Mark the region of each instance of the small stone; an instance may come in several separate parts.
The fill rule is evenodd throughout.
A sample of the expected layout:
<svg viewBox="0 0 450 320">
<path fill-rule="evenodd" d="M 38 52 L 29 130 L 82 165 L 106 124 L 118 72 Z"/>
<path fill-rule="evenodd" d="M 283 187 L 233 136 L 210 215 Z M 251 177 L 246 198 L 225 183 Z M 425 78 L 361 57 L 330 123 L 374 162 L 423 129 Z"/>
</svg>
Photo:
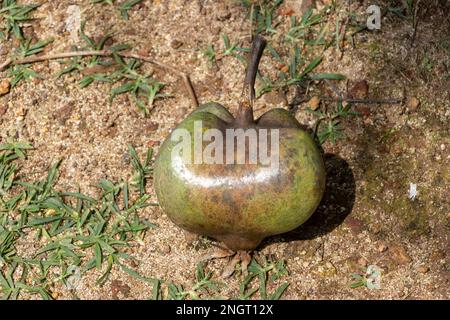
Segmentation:
<svg viewBox="0 0 450 320">
<path fill-rule="evenodd" d="M 409 98 L 406 104 L 410 112 L 411 111 L 416 111 L 419 105 L 420 105 L 420 101 L 415 97 L 410 97 L 412 98 Z"/>
<path fill-rule="evenodd" d="M 391 255 L 391 259 L 396 263 L 400 265 L 409 263 L 412 261 L 411 257 L 407 254 L 406 250 L 403 246 L 399 245 L 393 245 L 395 246 L 391 246 L 390 251 Z"/>
<path fill-rule="evenodd" d="M 366 80 L 362 80 L 357 82 L 353 85 L 353 86 L 349 91 L 349 95 L 351 98 L 358 99 L 366 99 L 368 95 L 369 86 Z"/>
<path fill-rule="evenodd" d="M 421 266 L 416 269 L 417 271 L 418 272 L 424 274 L 428 272 L 429 270 L 429 268 L 425 266 Z"/>
<path fill-rule="evenodd" d="M 199 237 L 197 234 L 193 233 L 183 230 L 184 235 L 186 243 L 189 245 L 191 245 L 196 241 L 200 238 Z"/>
<path fill-rule="evenodd" d="M 135 260 L 130 260 L 129 263 L 131 267 L 136 268 L 139 266 L 138 262 Z"/>
<path fill-rule="evenodd" d="M 388 265 L 389 263 L 388 261 L 384 260 L 379 263 L 379 267 L 381 268 L 383 274 L 388 274 L 390 270 Z"/>
<path fill-rule="evenodd" d="M 131 288 L 126 284 L 119 280 L 112 280 L 111 283 L 111 292 L 112 298 L 117 300 L 119 297 L 119 293 L 120 293 L 126 298 L 128 297 L 131 290 Z"/>
<path fill-rule="evenodd" d="M 388 246 L 384 244 L 380 244 L 378 248 L 378 252 L 383 253 L 381 252 L 385 252 L 388 248 Z"/>
<path fill-rule="evenodd" d="M 149 140 L 149 141 L 145 143 L 145 146 L 149 148 L 151 148 L 159 145 L 160 142 L 158 141 L 153 140 Z"/>
<path fill-rule="evenodd" d="M 171 251 L 171 247 L 168 245 L 166 244 L 162 246 L 160 252 L 163 254 L 169 254 Z"/>
<path fill-rule="evenodd" d="M 402 284 L 401 283 L 400 287 L 397 292 L 397 297 L 400 298 L 404 298 L 407 294 L 407 292 L 404 285 Z"/>
<path fill-rule="evenodd" d="M 312 272 L 316 273 L 322 277 L 330 277 L 334 276 L 337 272 L 337 271 L 333 264 L 329 262 L 327 262 L 323 265 L 321 265 L 314 271 Z"/>
<path fill-rule="evenodd" d="M 283 92 L 281 91 L 275 90 L 277 91 L 272 91 L 264 95 L 264 101 L 268 104 L 273 106 L 274 105 L 286 105 L 287 103 L 287 99 Z"/>
<path fill-rule="evenodd" d="M 7 111 L 8 109 L 8 107 L 5 103 L 4 105 L 0 105 L 0 117 L 4 115 Z"/>
<path fill-rule="evenodd" d="M 172 40 L 170 45 L 173 49 L 177 49 L 181 47 L 183 44 L 184 43 L 178 40 L 174 39 L 175 40 Z"/>
<path fill-rule="evenodd" d="M 309 100 L 308 104 L 309 108 L 314 111 L 318 109 L 320 104 L 320 98 L 318 96 L 314 96 Z"/>
<path fill-rule="evenodd" d="M 441 144 L 440 147 L 441 151 L 445 151 L 446 147 L 445 144 Z"/>
<path fill-rule="evenodd" d="M 139 49 L 137 52 L 138 55 L 141 56 L 145 57 L 149 56 L 150 52 L 150 48 L 149 47 L 146 47 Z"/>
<path fill-rule="evenodd" d="M 54 119 L 62 126 L 64 126 L 71 116 L 74 109 L 74 107 L 73 103 L 69 103 L 64 106 L 56 110 L 53 114 Z"/>
<path fill-rule="evenodd" d="M 8 79 L 4 79 L 0 81 L 0 96 L 2 96 L 8 93 L 9 93 L 10 89 L 10 80 Z"/>
<path fill-rule="evenodd" d="M 296 17 L 301 18 L 307 10 L 309 8 L 315 7 L 314 6 L 314 1 L 312 0 L 286 0 L 280 8 L 280 11 L 286 15 L 290 16 L 293 15 L 298 16 Z"/>
<path fill-rule="evenodd" d="M 365 120 L 363 121 L 365 125 L 369 125 L 372 126 L 374 124 L 372 119 L 370 118 L 365 118 L 367 119 L 363 119 Z"/>
<path fill-rule="evenodd" d="M 439 249 L 435 250 L 434 250 L 430 257 L 432 261 L 439 261 L 445 258 L 446 256 L 444 251 Z M 449 219 L 450 217 L 450 211 L 449 213 Z"/>
<path fill-rule="evenodd" d="M 27 109 L 26 109 L 23 107 L 19 107 L 17 110 L 16 115 L 19 117 L 25 117 L 26 113 L 27 113 Z"/>
</svg>

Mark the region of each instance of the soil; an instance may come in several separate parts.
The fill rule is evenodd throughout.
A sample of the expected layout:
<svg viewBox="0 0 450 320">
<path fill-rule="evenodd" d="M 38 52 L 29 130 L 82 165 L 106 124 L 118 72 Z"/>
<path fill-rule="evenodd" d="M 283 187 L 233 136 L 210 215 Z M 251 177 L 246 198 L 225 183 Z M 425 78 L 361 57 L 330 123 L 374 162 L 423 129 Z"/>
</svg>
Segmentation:
<svg viewBox="0 0 450 320">
<path fill-rule="evenodd" d="M 382 20 L 381 30 L 356 34 L 354 46 L 347 42 L 342 53 L 333 47 L 325 51 L 321 71 L 345 74 L 349 80 L 338 83 L 340 90 L 366 79 L 369 98 L 399 98 L 405 102 L 396 104 L 362 104 L 355 108 L 361 115 L 343 120 L 345 137 L 334 144 L 326 142 L 323 146 L 327 171 L 327 192 L 317 211 L 305 225 L 287 234 L 266 239 L 254 255 L 269 255 L 285 260 L 291 274 L 285 279 L 291 283 L 283 299 L 450 299 L 450 293 L 450 113 L 450 53 L 443 49 L 443 43 L 450 44 L 449 2 L 430 1 L 428 11 L 420 16 L 415 36 L 411 21 L 388 14 Z M 99 191 L 93 186 L 102 178 L 115 181 L 132 176 L 126 143 L 131 143 L 142 155 L 150 145 L 156 150 L 168 133 L 195 108 L 180 79 L 175 75 L 145 65 L 144 69 L 166 84 L 165 92 L 172 97 L 155 102 L 155 108 L 147 118 L 140 114 L 132 100 L 123 95 L 110 102 L 108 94 L 111 85 L 97 82 L 82 90 L 77 84 L 79 75 L 69 75 L 56 79 L 52 76 L 62 67 L 56 60 L 32 66 L 46 79 L 25 81 L 0 98 L 0 143 L 11 137 L 31 142 L 35 148 L 23 162 L 21 172 L 31 180 L 43 177 L 52 163 L 63 158 L 57 188 L 96 195 Z M 66 27 L 69 5 L 80 6 L 82 20 L 87 20 L 86 33 L 97 38 L 112 30 L 114 43 L 129 43 L 135 52 L 148 54 L 156 60 L 176 67 L 190 75 L 200 102 L 218 101 L 236 112 L 245 66 L 238 60 L 227 56 L 211 66 L 202 52 L 210 44 L 222 48 L 221 34 L 228 34 L 233 40 L 248 47 L 250 25 L 244 8 L 236 1 L 159 1 L 145 1 L 131 10 L 129 20 L 125 20 L 110 6 L 93 5 L 87 0 L 35 1 L 22 1 L 42 4 L 35 13 L 36 18 L 25 31 L 39 39 L 55 38 L 46 53 L 68 51 L 74 45 L 81 45 L 81 40 Z M 140 213 L 159 227 L 146 233 L 143 243 L 136 244 L 131 252 L 139 261 L 135 267 L 142 274 L 189 286 L 193 284 L 195 267 L 202 257 L 213 249 L 209 240 L 192 238 L 172 223 L 159 207 L 148 207 Z M 100 272 L 89 272 L 74 291 L 58 284 L 53 290 L 59 299 L 149 299 L 152 286 L 129 276 L 115 267 L 107 283 L 100 288 L 94 284 Z M 368 265 L 375 265 L 382 269 L 381 288 L 377 290 L 364 287 L 351 289 L 352 273 L 364 274 Z M 215 259 L 206 266 L 227 286 L 220 294 L 229 298 L 238 296 L 240 276 L 221 280 L 219 276 L 227 261 Z M 286 94 L 268 93 L 256 101 L 256 116 L 277 105 L 287 108 L 286 101 L 292 101 L 294 92 L 290 90 Z M 305 101 L 294 110 L 299 121 L 309 127 L 313 122 Z M 5 59 L 15 43 L 0 43 L 0 60 Z M 362 16 L 369 3 L 357 0 L 351 7 Z M 414 201 L 408 197 L 410 183 L 416 184 L 418 193 Z M 270 74 L 268 59 L 263 59 L 261 71 Z M 22 250 L 33 250 L 33 242 L 24 241 Z M 147 185 L 147 192 L 155 198 L 151 180 Z M 380 5 L 386 7 L 383 1 L 369 1 Z M 418 100 L 407 104 L 410 97 Z"/>
</svg>

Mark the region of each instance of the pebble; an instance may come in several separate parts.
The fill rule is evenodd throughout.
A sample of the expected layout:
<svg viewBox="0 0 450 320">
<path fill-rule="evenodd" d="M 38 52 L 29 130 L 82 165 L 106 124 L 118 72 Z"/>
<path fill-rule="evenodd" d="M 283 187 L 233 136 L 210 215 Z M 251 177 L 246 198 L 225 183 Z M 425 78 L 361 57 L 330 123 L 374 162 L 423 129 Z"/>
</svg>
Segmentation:
<svg viewBox="0 0 450 320">
<path fill-rule="evenodd" d="M 139 266 L 138 262 L 135 260 L 130 260 L 129 263 L 131 267 L 136 268 Z"/>
<path fill-rule="evenodd" d="M 7 112 L 8 108 L 8 107 L 5 103 L 4 105 L 0 105 L 0 116 L 2 116 Z"/>
<path fill-rule="evenodd" d="M 391 258 L 394 262 L 400 265 L 409 263 L 412 261 L 411 257 L 407 254 L 406 250 L 403 246 L 399 245 L 395 245 L 390 248 Z"/>
<path fill-rule="evenodd" d="M 420 101 L 415 97 L 410 97 L 412 98 L 409 98 L 406 104 L 410 112 L 411 111 L 416 111 L 419 105 L 420 105 Z"/>
<path fill-rule="evenodd" d="M 264 101 L 268 104 L 272 106 L 275 105 L 286 105 L 287 103 L 287 99 L 283 92 L 274 90 L 268 93 L 264 96 Z"/>
<path fill-rule="evenodd" d="M 27 111 L 28 110 L 22 107 L 19 107 L 17 110 L 16 115 L 20 117 L 24 117 L 26 115 Z"/>
<path fill-rule="evenodd" d="M 146 57 L 149 56 L 151 49 L 147 46 L 145 47 L 144 47 L 138 50 L 137 53 L 138 55 Z"/>
<path fill-rule="evenodd" d="M 169 254 L 171 251 L 171 247 L 168 245 L 166 244 L 162 246 L 160 250 L 161 253 L 164 254 Z"/>
<path fill-rule="evenodd" d="M 309 108 L 314 111 L 318 109 L 319 107 L 320 102 L 320 98 L 318 96 L 314 96 L 309 100 L 308 104 Z"/>
<path fill-rule="evenodd" d="M 385 252 L 388 248 L 388 246 L 384 244 L 380 244 L 382 245 L 379 245 L 378 250 L 378 252 Z"/>
<path fill-rule="evenodd" d="M 366 99 L 368 95 L 369 86 L 366 80 L 363 80 L 356 82 L 353 86 L 349 91 L 349 96 L 355 99 Z"/>
<path fill-rule="evenodd" d="M 199 237 L 197 234 L 186 231 L 183 230 L 184 235 L 186 243 L 189 245 L 191 245 L 196 241 L 200 238 Z"/>
<path fill-rule="evenodd" d="M 170 45 L 173 49 L 177 49 L 181 47 L 183 44 L 184 43 L 178 40 L 175 39 L 171 41 Z"/>
<path fill-rule="evenodd" d="M 8 79 L 4 79 L 0 81 L 0 96 L 2 96 L 8 93 L 9 93 L 10 89 L 10 80 Z"/>
<path fill-rule="evenodd" d="M 429 267 L 423 266 L 418 267 L 417 270 L 416 268 L 417 272 L 424 274 L 428 272 L 429 271 Z"/>
</svg>

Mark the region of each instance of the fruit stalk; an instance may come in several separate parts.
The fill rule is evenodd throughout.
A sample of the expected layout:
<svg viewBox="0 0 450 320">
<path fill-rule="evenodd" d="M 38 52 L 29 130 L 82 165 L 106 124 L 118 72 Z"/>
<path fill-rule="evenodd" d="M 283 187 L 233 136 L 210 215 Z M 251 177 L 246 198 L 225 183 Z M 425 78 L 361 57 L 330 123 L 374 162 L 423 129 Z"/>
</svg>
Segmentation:
<svg viewBox="0 0 450 320">
<path fill-rule="evenodd" d="M 245 127 L 254 124 L 253 109 L 253 104 L 255 97 L 255 82 L 259 64 L 264 50 L 267 43 L 265 39 L 261 35 L 256 35 L 252 42 L 252 46 L 245 77 L 242 95 L 242 100 L 240 101 L 239 110 L 236 119 L 236 124 L 241 127 Z"/>
</svg>

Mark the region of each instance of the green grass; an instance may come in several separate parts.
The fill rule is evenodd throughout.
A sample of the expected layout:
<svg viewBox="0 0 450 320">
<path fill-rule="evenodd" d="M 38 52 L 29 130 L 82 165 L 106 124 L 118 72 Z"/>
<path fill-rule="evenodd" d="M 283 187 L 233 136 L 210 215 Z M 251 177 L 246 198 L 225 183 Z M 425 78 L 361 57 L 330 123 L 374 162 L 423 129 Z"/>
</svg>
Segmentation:
<svg viewBox="0 0 450 320">
<path fill-rule="evenodd" d="M 278 9 L 283 1 L 277 0 L 267 0 L 255 2 L 241 0 L 241 4 L 247 9 L 247 17 L 252 20 L 253 29 L 252 34 L 263 34 L 268 41 L 267 50 L 267 57 L 261 71 L 257 73 L 260 84 L 256 89 L 256 96 L 258 97 L 275 90 L 285 91 L 290 87 L 301 87 L 303 91 L 314 88 L 318 82 L 325 80 L 338 81 L 346 79 L 344 75 L 332 72 L 318 72 L 323 58 L 323 53 L 334 46 L 339 53 L 342 49 L 340 44 L 343 39 L 343 35 L 339 33 L 341 21 L 332 14 L 338 11 L 335 0 L 320 10 L 307 9 L 300 19 L 295 16 L 280 16 Z M 330 141 L 334 143 L 343 136 L 343 129 L 341 125 L 341 118 L 356 114 L 350 110 L 352 106 L 348 105 L 344 108 L 341 101 L 333 108 L 324 103 L 326 110 L 318 110 L 312 113 L 316 118 L 316 124 L 315 137 L 320 144 Z M 216 53 L 213 44 L 209 44 L 204 52 L 210 63 L 214 63 L 219 56 L 233 56 L 236 45 L 230 45 L 231 41 L 226 37 L 224 52 Z M 348 24 L 349 34 L 346 39 L 352 43 L 353 35 L 366 29 L 355 12 L 348 12 Z M 276 75 L 266 75 L 264 70 L 276 70 Z M 336 25 L 336 31 L 332 31 L 332 25 Z M 243 60 L 241 56 L 234 57 Z"/>
<path fill-rule="evenodd" d="M 267 292 L 267 287 L 268 283 L 276 281 L 289 274 L 285 264 L 284 260 L 274 261 L 269 260 L 264 256 L 260 264 L 256 259 L 253 258 L 248 268 L 248 274 L 240 284 L 240 294 L 238 299 L 245 300 L 249 299 L 257 293 L 259 293 L 259 298 L 265 300 L 279 300 L 285 292 L 290 284 L 288 282 L 284 282 L 280 285 L 271 293 Z M 256 282 L 256 285 L 251 285 Z"/>
<path fill-rule="evenodd" d="M 255 258 L 251 262 L 248 268 L 248 274 L 241 280 L 239 288 L 239 295 L 232 299 L 247 300 L 254 298 L 258 295 L 260 299 L 271 300 L 278 300 L 282 297 L 289 285 L 289 283 L 285 281 L 277 287 L 271 293 L 267 292 L 267 285 L 288 275 L 288 271 L 283 260 L 275 261 L 269 260 L 264 256 L 260 264 Z M 194 283 L 190 286 L 184 286 L 171 281 L 157 280 L 154 286 L 151 299 L 156 300 L 161 300 L 166 299 L 173 300 L 228 299 L 221 294 L 221 289 L 227 287 L 225 282 L 214 280 L 213 273 L 205 271 L 206 267 L 205 263 L 199 263 L 196 269 Z"/>
<path fill-rule="evenodd" d="M 29 79 L 34 78 L 44 79 L 44 77 L 36 72 L 31 68 L 31 64 L 25 64 L 23 65 L 19 65 L 11 66 L 8 71 L 11 82 L 11 86 L 15 87 L 20 81 Z M 32 43 L 31 40 L 21 40 L 18 47 L 16 51 L 16 57 L 23 58 L 37 54 L 43 51 L 47 45 L 53 42 L 53 39 L 43 41 L 39 41 L 35 43 Z"/>
<path fill-rule="evenodd" d="M 112 74 L 111 78 L 116 82 L 122 81 L 122 83 L 112 88 L 111 93 L 111 99 L 112 99 L 119 95 L 127 93 L 130 94 L 138 107 L 145 115 L 149 115 L 154 106 L 154 100 L 169 97 L 169 95 L 159 92 L 164 88 L 165 84 L 159 82 L 150 75 L 152 74 L 143 74 L 139 72 L 141 64 L 138 60 L 132 59 L 126 61 L 122 58 L 116 55 L 115 59 L 120 68 Z"/>
<path fill-rule="evenodd" d="M 334 6 L 327 6 L 316 14 L 308 9 L 300 20 L 293 16 L 283 23 L 289 23 L 289 30 L 283 35 L 278 29 L 286 17 L 280 17 L 276 15 L 276 9 L 282 4 L 281 0 L 271 1 L 266 0 L 254 5 L 252 12 L 250 1 L 240 1 L 248 11 L 248 17 L 252 16 L 254 28 L 253 33 L 262 33 L 268 41 L 267 51 L 270 57 L 269 67 L 276 71 L 281 66 L 289 67 L 287 71 L 280 70 L 274 80 L 259 72 L 258 77 L 263 84 L 256 89 L 257 97 L 277 89 L 282 90 L 290 86 L 307 86 L 312 81 L 327 79 L 334 80 L 341 80 L 345 79 L 344 75 L 333 73 L 316 73 L 312 72 L 320 65 L 322 58 L 322 52 L 333 44 L 335 40 L 325 28 L 325 23 L 327 19 L 327 14 Z M 227 56 L 235 57 L 246 64 L 246 60 L 240 53 L 249 52 L 249 48 L 242 48 L 231 42 L 228 36 L 222 35 L 224 49 L 220 52 L 216 52 L 214 45 L 210 43 L 203 52 L 211 65 L 218 59 Z M 321 55 L 316 55 L 318 50 Z"/>
<path fill-rule="evenodd" d="M 18 299 L 23 292 L 38 294 L 44 299 L 51 298 L 50 286 L 58 281 L 67 286 L 67 280 L 73 273 L 74 268 L 79 269 L 82 276 L 91 269 L 97 269 L 101 274 L 97 280 L 98 286 L 105 283 L 113 267 L 117 266 L 130 275 L 139 279 L 153 283 L 153 279 L 144 277 L 128 266 L 125 262 L 136 259 L 127 253 L 128 249 L 140 242 L 145 232 L 157 226 L 139 216 L 139 211 L 145 207 L 159 205 L 149 201 L 150 195 L 141 192 L 137 194 L 130 189 L 130 183 L 126 181 L 113 182 L 102 179 L 97 186 L 101 191 L 101 195 L 96 198 L 77 192 L 59 191 L 56 186 L 60 162 L 53 164 L 44 179 L 31 182 L 22 179 L 18 161 L 26 157 L 26 151 L 32 148 L 28 143 L 8 142 L 0 146 L 0 283 L 4 299 Z M 30 254 L 19 254 L 18 243 L 31 240 L 38 247 Z M 135 175 L 140 183 L 145 184 L 146 175 L 149 163 L 148 157 L 144 170 L 138 170 Z M 136 153 L 131 146 L 133 162 L 138 162 Z"/>
<path fill-rule="evenodd" d="M 60 71 L 56 73 L 56 78 L 73 73 L 81 77 L 78 82 L 79 88 L 85 88 L 96 82 L 108 83 L 111 85 L 110 96 L 111 100 L 117 96 L 123 94 L 129 94 L 139 109 L 147 117 L 153 108 L 156 100 L 168 97 L 171 95 L 160 92 L 164 89 L 165 85 L 153 78 L 151 74 L 142 73 L 141 68 L 142 64 L 139 60 L 133 59 L 124 59 L 117 54 L 121 51 L 132 48 L 126 44 L 117 44 L 112 46 L 106 47 L 107 41 L 112 38 L 112 34 L 109 33 L 100 37 L 96 40 L 85 33 L 85 28 L 86 22 L 83 22 L 79 31 L 80 38 L 84 41 L 85 45 L 81 47 L 74 47 L 72 51 L 80 51 L 89 50 L 96 51 L 107 50 L 112 53 L 112 57 L 108 56 L 74 57 L 70 59 L 60 60 L 63 67 Z M 14 60 L 32 56 L 37 54 L 43 52 L 46 46 L 53 42 L 53 39 L 34 41 L 20 37 L 19 44 L 10 58 Z M 33 78 L 45 79 L 44 77 L 33 70 L 31 64 L 26 64 L 16 65 L 12 64 L 7 68 L 8 75 L 12 87 L 16 87 L 21 81 Z M 131 4 L 127 2 L 121 5 Z M 2 12 L 0 9 L 0 17 Z"/>
<path fill-rule="evenodd" d="M 30 13 L 40 6 L 37 4 L 19 5 L 16 0 L 2 0 L 0 8 L 0 39 L 9 39 L 12 35 L 18 39 L 24 40 L 24 38 L 21 24 L 29 21 L 32 19 Z"/>
<path fill-rule="evenodd" d="M 195 273 L 195 283 L 190 289 L 186 289 L 181 285 L 177 285 L 172 282 L 168 282 L 167 286 L 168 290 L 168 294 L 167 298 L 171 300 L 180 300 L 189 299 L 193 300 L 206 299 L 211 299 L 215 298 L 218 299 L 224 297 L 215 296 L 218 292 L 220 287 L 224 285 L 220 282 L 212 280 L 212 272 L 205 272 L 205 265 L 202 263 L 198 263 Z M 154 295 L 153 299 L 157 299 L 159 297 Z"/>
<path fill-rule="evenodd" d="M 210 64 L 213 64 L 217 62 L 217 59 L 222 58 L 228 56 L 234 57 L 238 59 L 246 65 L 246 58 L 241 54 L 250 52 L 250 49 L 241 47 L 236 43 L 231 43 L 228 35 L 222 35 L 223 47 L 223 51 L 217 52 L 212 44 L 209 44 L 203 52 L 206 57 L 207 57 Z"/>
<path fill-rule="evenodd" d="M 336 102 L 336 107 L 329 110 L 318 110 L 314 111 L 309 109 L 307 110 L 316 116 L 315 134 L 317 138 L 319 143 L 322 144 L 327 140 L 334 144 L 341 138 L 344 136 L 343 131 L 341 124 L 341 120 L 344 118 L 357 115 L 359 114 L 351 110 L 353 105 L 349 102 L 344 108 L 342 101 Z"/>
</svg>

